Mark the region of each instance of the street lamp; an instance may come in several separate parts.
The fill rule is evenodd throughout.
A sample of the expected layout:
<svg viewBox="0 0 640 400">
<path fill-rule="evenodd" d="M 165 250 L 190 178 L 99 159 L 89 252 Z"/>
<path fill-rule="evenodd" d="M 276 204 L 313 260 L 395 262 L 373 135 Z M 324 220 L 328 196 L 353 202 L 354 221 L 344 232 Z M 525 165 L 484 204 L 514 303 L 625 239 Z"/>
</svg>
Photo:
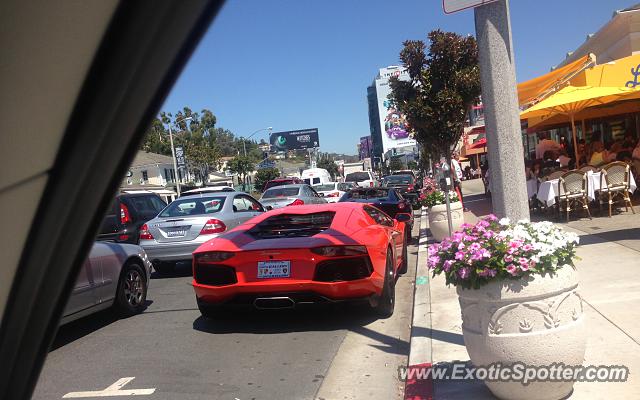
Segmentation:
<svg viewBox="0 0 640 400">
<path fill-rule="evenodd" d="M 170 140 L 172 155 L 173 164 L 175 173 L 175 178 L 177 195 L 179 198 L 180 194 L 180 189 L 179 176 L 176 157 L 175 154 L 174 144 L 172 135 L 171 122 L 168 123 Z M 186 117 L 175 121 L 176 125 L 179 121 L 185 122 L 193 119 L 191 118 L 193 117 Z"/>
<path fill-rule="evenodd" d="M 247 156 L 246 149 L 246 141 L 256 134 L 262 131 L 269 130 L 271 133 L 272 127 L 266 127 L 268 128 L 263 128 L 256 131 L 252 133 L 252 134 L 245 138 L 241 138 L 243 139 L 243 146 L 244 154 L 245 158 Z"/>
</svg>

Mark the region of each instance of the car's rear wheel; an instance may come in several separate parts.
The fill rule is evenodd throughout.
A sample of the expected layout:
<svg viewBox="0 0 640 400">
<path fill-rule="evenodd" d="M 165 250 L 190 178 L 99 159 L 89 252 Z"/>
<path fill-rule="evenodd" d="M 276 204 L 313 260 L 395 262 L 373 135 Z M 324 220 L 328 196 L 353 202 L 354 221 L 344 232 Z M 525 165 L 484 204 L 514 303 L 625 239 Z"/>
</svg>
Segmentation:
<svg viewBox="0 0 640 400">
<path fill-rule="evenodd" d="M 172 273 L 175 272 L 175 263 L 169 262 L 156 262 L 152 265 L 155 270 L 155 271 L 162 275 L 167 275 Z"/>
<path fill-rule="evenodd" d="M 116 308 L 120 315 L 129 316 L 140 313 L 144 310 L 147 293 L 147 282 L 144 270 L 138 263 L 133 262 L 124 266 L 119 279 L 116 296 Z"/>
<path fill-rule="evenodd" d="M 388 250 L 385 272 L 385 276 L 383 286 L 383 290 L 380 296 L 376 299 L 376 304 L 372 307 L 377 315 L 382 318 L 388 318 L 393 315 L 395 304 L 395 279 L 392 254 Z"/>
</svg>

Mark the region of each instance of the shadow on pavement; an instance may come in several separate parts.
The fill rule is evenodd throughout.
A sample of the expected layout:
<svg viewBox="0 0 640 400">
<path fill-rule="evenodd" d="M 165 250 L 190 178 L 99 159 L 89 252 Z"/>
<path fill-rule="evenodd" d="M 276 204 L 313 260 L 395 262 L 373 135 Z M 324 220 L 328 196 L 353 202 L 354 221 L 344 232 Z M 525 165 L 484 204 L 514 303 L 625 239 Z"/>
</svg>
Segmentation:
<svg viewBox="0 0 640 400">
<path fill-rule="evenodd" d="M 177 263 L 171 272 L 159 272 L 154 270 L 151 275 L 151 279 L 162 279 L 182 277 L 192 276 L 192 266 L 190 262 L 181 262 Z"/>
<path fill-rule="evenodd" d="M 112 308 L 103 310 L 60 326 L 49 351 L 53 351 L 104 327 L 109 325 L 114 322 L 122 319 L 135 317 L 136 315 L 128 317 L 121 317 Z M 145 305 L 145 309 L 149 307 L 153 302 L 152 300 L 146 300 Z"/>
<path fill-rule="evenodd" d="M 413 327 L 413 331 L 412 336 L 430 337 L 434 340 L 436 340 L 453 344 L 464 346 L 464 339 L 462 334 L 421 327 Z"/>
<path fill-rule="evenodd" d="M 307 331 L 331 331 L 343 329 L 355 330 L 378 319 L 366 305 L 334 304 L 310 307 L 305 309 L 285 310 L 264 310 L 242 309 L 225 314 L 218 319 L 209 319 L 202 317 L 197 318 L 193 323 L 193 328 L 199 331 L 216 334 L 242 333 L 273 334 Z"/>
</svg>

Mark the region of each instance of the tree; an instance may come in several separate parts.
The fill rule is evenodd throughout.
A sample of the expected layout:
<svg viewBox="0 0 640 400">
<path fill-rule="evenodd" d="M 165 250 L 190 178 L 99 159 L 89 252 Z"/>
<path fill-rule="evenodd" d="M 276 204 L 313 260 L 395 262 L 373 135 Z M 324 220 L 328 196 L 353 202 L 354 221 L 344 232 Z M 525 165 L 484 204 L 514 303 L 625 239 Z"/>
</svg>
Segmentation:
<svg viewBox="0 0 640 400">
<path fill-rule="evenodd" d="M 404 168 L 402 161 L 399 157 L 394 157 L 389 160 L 389 165 L 388 167 L 391 172 L 401 170 Z"/>
<path fill-rule="evenodd" d="M 278 178 L 280 175 L 280 171 L 276 168 L 266 168 L 258 170 L 255 176 L 255 180 L 254 182 L 256 190 L 263 191 L 266 183 L 271 180 Z"/>
<path fill-rule="evenodd" d="M 429 154 L 450 158 L 452 148 L 460 139 L 467 113 L 471 106 L 476 103 L 481 92 L 479 76 L 478 55 L 476 40 L 471 36 L 463 37 L 454 33 L 435 30 L 428 34 L 430 44 L 428 54 L 425 54 L 426 44 L 419 40 L 408 40 L 404 42 L 400 58 L 409 75 L 410 81 L 403 81 L 393 77 L 390 81 L 392 92 L 389 98 L 399 111 L 405 115 L 416 139 Z"/>
<path fill-rule="evenodd" d="M 338 174 L 338 167 L 336 163 L 326 154 L 322 155 L 320 155 L 319 159 L 316 165 L 317 165 L 318 168 L 322 168 L 328 171 L 332 178 L 333 179 L 335 180 Z"/>
<path fill-rule="evenodd" d="M 238 155 L 228 162 L 227 167 L 233 172 L 237 174 L 244 186 L 246 182 L 246 175 L 255 169 L 255 165 L 249 158 L 242 155 Z"/>
</svg>

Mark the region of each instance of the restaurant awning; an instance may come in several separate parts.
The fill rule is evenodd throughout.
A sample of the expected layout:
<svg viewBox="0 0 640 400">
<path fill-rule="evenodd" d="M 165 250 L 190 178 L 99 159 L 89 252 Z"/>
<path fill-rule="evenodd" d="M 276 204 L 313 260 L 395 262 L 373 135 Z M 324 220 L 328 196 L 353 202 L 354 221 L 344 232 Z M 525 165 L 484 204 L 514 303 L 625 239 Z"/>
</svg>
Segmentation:
<svg viewBox="0 0 640 400">
<path fill-rule="evenodd" d="M 572 63 L 552 71 L 546 74 L 518 84 L 518 91 L 519 105 L 522 106 L 540 101 L 552 93 L 559 87 L 563 86 L 575 76 L 589 67 L 595 65 L 595 57 L 592 53 L 579 59 Z"/>
</svg>

